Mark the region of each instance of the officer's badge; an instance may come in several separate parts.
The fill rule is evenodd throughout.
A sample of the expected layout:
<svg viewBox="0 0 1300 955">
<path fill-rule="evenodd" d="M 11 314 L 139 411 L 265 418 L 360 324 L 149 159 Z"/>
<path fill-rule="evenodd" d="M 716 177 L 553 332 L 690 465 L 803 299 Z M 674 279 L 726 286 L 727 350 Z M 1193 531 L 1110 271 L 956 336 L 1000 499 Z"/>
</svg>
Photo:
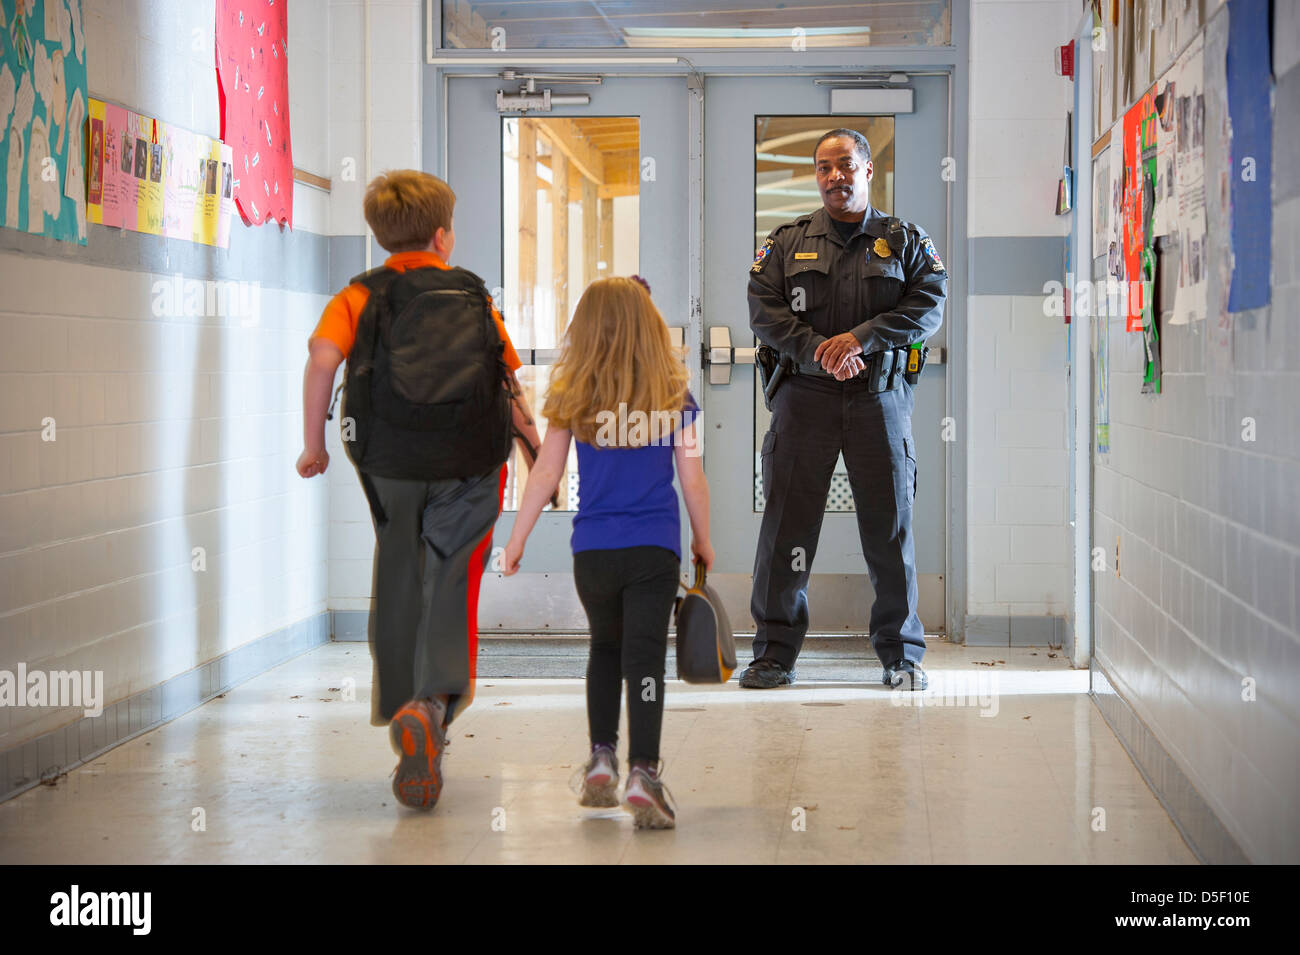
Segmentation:
<svg viewBox="0 0 1300 955">
<path fill-rule="evenodd" d="M 930 237 L 926 236 L 922 241 L 922 249 L 929 260 L 931 264 L 932 271 L 938 273 L 946 272 L 944 266 Z"/>
<path fill-rule="evenodd" d="M 892 253 L 889 245 L 885 238 L 881 237 L 876 239 L 873 248 L 876 255 L 887 259 Z"/>
<path fill-rule="evenodd" d="M 773 245 L 773 239 L 769 236 L 763 245 L 757 252 L 753 263 L 751 267 L 751 273 L 761 273 Z"/>
</svg>

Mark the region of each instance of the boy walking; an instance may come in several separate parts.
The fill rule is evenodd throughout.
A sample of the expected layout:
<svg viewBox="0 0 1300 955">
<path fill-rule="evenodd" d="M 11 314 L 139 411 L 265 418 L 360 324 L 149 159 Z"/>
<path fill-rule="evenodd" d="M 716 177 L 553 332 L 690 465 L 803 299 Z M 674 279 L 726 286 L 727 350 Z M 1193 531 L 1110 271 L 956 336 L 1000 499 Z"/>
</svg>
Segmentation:
<svg viewBox="0 0 1300 955">
<path fill-rule="evenodd" d="M 492 529 L 501 508 L 512 432 L 529 454 L 541 442 L 515 373 L 521 364 L 481 278 L 448 264 L 454 245 L 452 189 L 440 179 L 415 170 L 400 170 L 381 175 L 369 184 L 364 201 L 364 214 L 380 245 L 391 254 L 382 267 L 357 278 L 329 302 L 309 343 L 310 355 L 304 375 L 304 448 L 296 467 L 304 479 L 324 472 L 330 460 L 324 446 L 324 424 L 336 369 L 347 358 L 342 434 L 368 500 L 376 535 L 370 633 L 374 678 L 372 724 L 390 726 L 390 739 L 399 756 L 392 789 L 401 804 L 431 810 L 442 790 L 441 760 L 446 744 L 446 727 L 473 699 L 477 645 L 477 608 L 480 578 L 490 556 Z"/>
</svg>

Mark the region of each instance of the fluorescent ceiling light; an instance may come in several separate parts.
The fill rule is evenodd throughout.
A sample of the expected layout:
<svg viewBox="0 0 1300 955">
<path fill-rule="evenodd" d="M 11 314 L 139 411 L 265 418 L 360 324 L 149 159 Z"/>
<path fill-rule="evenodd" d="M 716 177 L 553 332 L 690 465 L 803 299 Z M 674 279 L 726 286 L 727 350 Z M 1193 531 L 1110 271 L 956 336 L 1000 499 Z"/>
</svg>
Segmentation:
<svg viewBox="0 0 1300 955">
<path fill-rule="evenodd" d="M 796 27 L 784 28 L 737 28 L 715 27 L 624 27 L 623 32 L 629 36 L 676 38 L 711 38 L 716 39 L 771 38 L 789 39 Z M 802 28 L 805 36 L 831 36 L 870 33 L 870 26 L 838 26 L 826 27 Z"/>
<path fill-rule="evenodd" d="M 786 155 L 760 152 L 756 153 L 756 160 L 787 163 L 794 164 L 811 164 L 813 160 L 812 156 Z"/>
<path fill-rule="evenodd" d="M 837 48 L 870 46 L 871 40 L 870 27 L 845 26 L 833 27 L 803 28 L 802 34 L 796 34 L 793 28 L 636 27 L 623 27 L 623 34 L 626 47 L 635 49 L 671 47 L 682 48 L 789 48 L 796 38 L 802 39 L 806 48 Z"/>
</svg>

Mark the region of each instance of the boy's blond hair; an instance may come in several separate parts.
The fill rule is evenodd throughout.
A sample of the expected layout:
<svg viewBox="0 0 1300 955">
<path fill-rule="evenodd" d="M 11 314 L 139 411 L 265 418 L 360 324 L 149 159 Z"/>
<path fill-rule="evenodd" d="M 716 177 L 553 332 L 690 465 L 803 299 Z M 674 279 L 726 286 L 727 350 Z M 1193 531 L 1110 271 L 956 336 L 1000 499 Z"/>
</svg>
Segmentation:
<svg viewBox="0 0 1300 955">
<path fill-rule="evenodd" d="M 380 245 L 391 253 L 426 249 L 439 228 L 450 230 L 456 195 L 445 181 L 422 171 L 406 169 L 385 172 L 371 181 L 367 188 L 363 203 L 364 214 Z"/>
<path fill-rule="evenodd" d="M 559 356 L 551 370 L 549 387 L 542 413 L 552 425 L 569 429 L 578 440 L 593 444 L 601 412 L 615 414 L 622 404 L 629 411 L 641 411 L 649 417 L 659 413 L 681 413 L 687 389 L 688 372 L 672 344 L 666 323 L 643 286 L 629 277 L 611 277 L 593 282 L 582 295 L 563 339 Z"/>
</svg>

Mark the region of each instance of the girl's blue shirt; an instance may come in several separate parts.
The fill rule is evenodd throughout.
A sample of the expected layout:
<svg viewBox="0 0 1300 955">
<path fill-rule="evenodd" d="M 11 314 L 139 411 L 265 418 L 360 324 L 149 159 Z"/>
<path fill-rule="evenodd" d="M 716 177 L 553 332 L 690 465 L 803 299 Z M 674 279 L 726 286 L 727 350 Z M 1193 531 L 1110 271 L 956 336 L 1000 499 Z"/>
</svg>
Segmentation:
<svg viewBox="0 0 1300 955">
<path fill-rule="evenodd" d="M 680 428 L 648 446 L 635 448 L 599 447 L 576 440 L 579 475 L 579 507 L 574 517 L 571 544 L 573 552 L 614 549 L 638 546 L 659 546 L 671 551 L 681 558 L 680 521 L 677 495 L 673 487 L 674 467 L 674 449 L 680 442 Z M 699 413 L 698 405 L 688 390 L 681 417 L 683 428 L 694 422 Z"/>
</svg>

